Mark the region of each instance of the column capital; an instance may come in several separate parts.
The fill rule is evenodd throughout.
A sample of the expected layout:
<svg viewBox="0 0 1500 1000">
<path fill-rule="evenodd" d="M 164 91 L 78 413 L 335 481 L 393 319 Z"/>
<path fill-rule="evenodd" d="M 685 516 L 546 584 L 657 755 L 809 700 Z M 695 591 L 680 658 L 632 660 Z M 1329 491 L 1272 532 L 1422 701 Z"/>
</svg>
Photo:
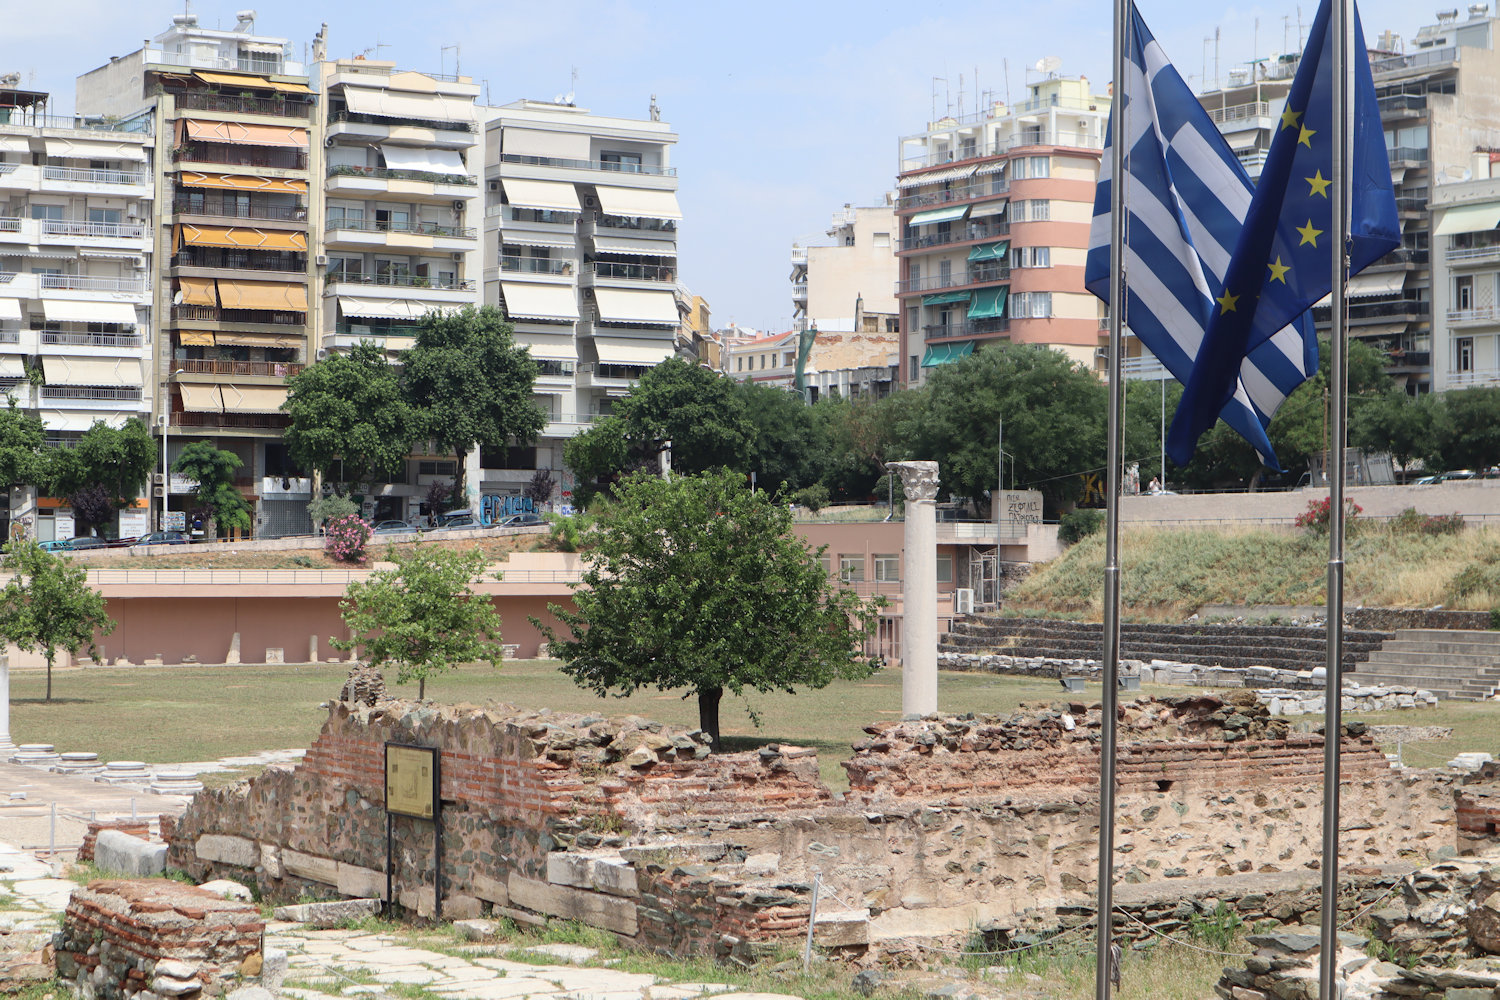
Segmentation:
<svg viewBox="0 0 1500 1000">
<path fill-rule="evenodd" d="M 931 501 L 937 496 L 939 464 L 934 461 L 902 461 L 885 463 L 885 467 L 901 477 L 907 502 Z"/>
</svg>

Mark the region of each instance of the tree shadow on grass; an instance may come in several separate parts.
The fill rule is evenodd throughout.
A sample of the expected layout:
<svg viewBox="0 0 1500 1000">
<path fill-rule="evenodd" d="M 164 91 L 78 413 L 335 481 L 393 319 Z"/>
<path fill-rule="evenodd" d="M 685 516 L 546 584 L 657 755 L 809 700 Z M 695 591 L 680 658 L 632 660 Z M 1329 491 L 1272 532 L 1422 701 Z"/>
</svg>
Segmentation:
<svg viewBox="0 0 1500 1000">
<path fill-rule="evenodd" d="M 48 701 L 43 698 L 19 698 L 11 697 L 10 702 L 13 706 L 20 705 L 69 705 L 92 704 L 95 700 L 82 698 L 55 697 Z"/>
</svg>

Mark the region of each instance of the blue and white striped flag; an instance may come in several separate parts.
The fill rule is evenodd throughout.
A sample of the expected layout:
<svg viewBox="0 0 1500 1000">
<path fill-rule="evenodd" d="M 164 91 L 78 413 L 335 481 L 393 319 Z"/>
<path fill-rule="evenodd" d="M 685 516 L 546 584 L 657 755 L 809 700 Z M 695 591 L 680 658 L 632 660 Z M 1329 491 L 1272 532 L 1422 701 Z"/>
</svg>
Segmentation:
<svg viewBox="0 0 1500 1000">
<path fill-rule="evenodd" d="M 1122 108 L 1128 108 L 1125 256 L 1127 300 L 1124 316 L 1129 328 L 1180 383 L 1187 383 L 1223 289 L 1224 278 L 1252 200 L 1253 184 L 1207 113 L 1169 61 L 1132 4 L 1132 29 L 1126 81 L 1118 88 L 1098 184 L 1085 273 L 1086 288 L 1108 303 L 1110 290 L 1111 147 Z M 1279 467 L 1264 428 L 1287 396 L 1318 369 L 1318 347 L 1311 316 L 1306 312 L 1246 355 L 1232 394 L 1218 415 L 1254 447 L 1267 466 Z"/>
</svg>

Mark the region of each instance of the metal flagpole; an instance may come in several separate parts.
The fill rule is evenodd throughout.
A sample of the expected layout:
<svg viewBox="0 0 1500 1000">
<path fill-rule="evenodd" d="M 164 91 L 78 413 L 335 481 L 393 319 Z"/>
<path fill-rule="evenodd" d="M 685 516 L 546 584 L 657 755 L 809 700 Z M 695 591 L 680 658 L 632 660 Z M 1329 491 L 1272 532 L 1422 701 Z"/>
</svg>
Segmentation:
<svg viewBox="0 0 1500 1000">
<path fill-rule="evenodd" d="M 1350 132 L 1349 30 L 1352 24 L 1347 0 L 1332 0 L 1329 27 L 1331 42 L 1333 208 L 1331 266 L 1330 380 L 1333 388 L 1330 417 L 1329 557 L 1327 582 L 1325 696 L 1324 736 L 1325 740 L 1319 981 L 1322 1000 L 1337 998 L 1337 920 L 1338 914 L 1341 717 L 1343 639 L 1345 507 L 1345 448 L 1347 405 L 1347 348 L 1345 337 L 1347 254 L 1352 180 L 1347 155 Z"/>
<path fill-rule="evenodd" d="M 1097 892 L 1096 1000 L 1109 1000 L 1113 959 L 1113 866 L 1115 799 L 1115 755 L 1118 690 L 1119 628 L 1119 504 L 1121 489 L 1121 437 L 1123 430 L 1122 333 L 1125 320 L 1126 286 L 1124 261 L 1126 158 L 1129 130 L 1122 125 L 1126 110 L 1127 49 L 1131 26 L 1132 0 L 1114 0 L 1113 62 L 1114 120 L 1111 146 L 1110 287 L 1108 364 L 1109 408 L 1107 419 L 1107 487 L 1103 630 L 1103 682 L 1100 744 L 1099 833 Z"/>
</svg>

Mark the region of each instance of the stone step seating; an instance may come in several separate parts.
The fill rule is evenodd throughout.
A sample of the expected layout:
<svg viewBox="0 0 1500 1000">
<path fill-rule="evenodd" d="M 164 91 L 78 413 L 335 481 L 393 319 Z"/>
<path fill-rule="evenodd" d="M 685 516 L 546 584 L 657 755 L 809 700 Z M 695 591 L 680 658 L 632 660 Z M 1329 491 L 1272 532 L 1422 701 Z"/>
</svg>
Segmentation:
<svg viewBox="0 0 1500 1000">
<path fill-rule="evenodd" d="M 1159 660 L 1223 667 L 1265 666 L 1293 670 L 1311 669 L 1325 664 L 1325 635 L 1321 627 L 1243 624 L 1223 625 L 1126 623 L 1121 626 L 1121 658 L 1146 661 Z M 1029 619 L 980 616 L 958 621 L 940 643 L 940 651 L 962 653 L 1000 653 L 1018 656 L 1098 660 L 1102 652 L 1102 624 L 1050 619 Z M 1389 633 L 1345 628 L 1345 664 L 1351 667 L 1363 661 L 1389 637 Z"/>
<path fill-rule="evenodd" d="M 1424 688 L 1445 699 L 1480 700 L 1492 697 L 1500 688 L 1500 632 L 1426 629 L 1398 630 L 1395 637 L 1357 668 L 1356 675 L 1360 684 L 1404 684 Z"/>
</svg>

